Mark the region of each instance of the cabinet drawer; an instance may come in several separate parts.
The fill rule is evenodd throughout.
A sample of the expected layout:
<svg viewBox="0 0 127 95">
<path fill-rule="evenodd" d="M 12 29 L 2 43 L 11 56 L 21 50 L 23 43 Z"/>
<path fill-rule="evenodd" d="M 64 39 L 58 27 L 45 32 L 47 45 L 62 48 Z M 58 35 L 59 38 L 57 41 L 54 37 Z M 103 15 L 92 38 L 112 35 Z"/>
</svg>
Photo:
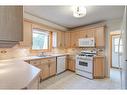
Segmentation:
<svg viewBox="0 0 127 95">
<path fill-rule="evenodd" d="M 56 61 L 56 58 L 51 58 L 47 59 L 49 62 L 53 62 Z"/>
<path fill-rule="evenodd" d="M 29 64 L 36 66 L 40 66 L 41 64 L 41 60 L 34 60 L 29 62 L 31 63 Z"/>
</svg>

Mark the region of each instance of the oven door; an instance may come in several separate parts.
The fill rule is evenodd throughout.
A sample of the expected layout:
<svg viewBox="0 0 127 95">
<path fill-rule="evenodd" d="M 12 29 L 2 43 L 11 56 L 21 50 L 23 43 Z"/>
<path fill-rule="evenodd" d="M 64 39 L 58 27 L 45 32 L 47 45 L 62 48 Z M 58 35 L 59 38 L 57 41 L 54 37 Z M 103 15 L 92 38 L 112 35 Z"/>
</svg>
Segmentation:
<svg viewBox="0 0 127 95">
<path fill-rule="evenodd" d="M 76 61 L 76 69 L 88 72 L 92 73 L 93 67 L 93 61 L 92 60 L 82 59 L 78 58 Z"/>
</svg>

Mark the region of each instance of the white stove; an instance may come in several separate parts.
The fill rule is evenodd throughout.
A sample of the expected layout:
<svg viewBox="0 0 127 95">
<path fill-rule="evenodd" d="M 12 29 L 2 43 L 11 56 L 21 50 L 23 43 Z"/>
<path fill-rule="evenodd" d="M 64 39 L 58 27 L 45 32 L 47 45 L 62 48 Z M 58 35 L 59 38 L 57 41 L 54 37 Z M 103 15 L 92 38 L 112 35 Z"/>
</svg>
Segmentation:
<svg viewBox="0 0 127 95">
<path fill-rule="evenodd" d="M 93 58 L 96 54 L 96 51 L 82 51 L 81 53 L 76 56 L 76 74 L 83 76 L 90 79 L 93 79 Z"/>
</svg>

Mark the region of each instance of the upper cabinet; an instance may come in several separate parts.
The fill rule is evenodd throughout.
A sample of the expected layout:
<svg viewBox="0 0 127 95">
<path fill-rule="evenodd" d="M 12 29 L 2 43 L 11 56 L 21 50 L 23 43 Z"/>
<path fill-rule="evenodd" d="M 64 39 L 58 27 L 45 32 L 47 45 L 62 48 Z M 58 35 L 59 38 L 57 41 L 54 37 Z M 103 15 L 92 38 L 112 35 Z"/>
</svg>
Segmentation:
<svg viewBox="0 0 127 95">
<path fill-rule="evenodd" d="M 19 44 L 26 47 L 31 47 L 32 45 L 32 23 L 24 20 L 23 25 L 23 41 Z"/>
<path fill-rule="evenodd" d="M 69 31 L 68 31 L 64 33 L 64 47 L 66 48 L 70 48 L 70 36 L 71 36 Z"/>
<path fill-rule="evenodd" d="M 59 31 L 58 33 L 57 31 L 57 48 L 64 48 L 64 32 Z"/>
<path fill-rule="evenodd" d="M 18 42 L 23 40 L 23 7 L 21 6 L 0 6 L 0 41 L 11 42 Z"/>
<path fill-rule="evenodd" d="M 104 27 L 98 27 L 97 29 L 96 27 L 95 37 L 96 47 L 105 47 L 105 31 Z"/>
<path fill-rule="evenodd" d="M 84 32 L 86 32 L 86 36 L 84 37 L 89 38 L 95 38 L 95 34 L 94 36 L 96 29 L 92 28 L 93 29 L 89 29 Z"/>
<path fill-rule="evenodd" d="M 77 32 L 71 32 L 70 35 L 70 40 L 71 38 L 70 44 L 71 48 L 73 48 L 77 47 L 77 40 L 78 42 L 77 35 L 78 37 Z"/>
<path fill-rule="evenodd" d="M 97 47 L 101 48 L 99 47 L 104 48 L 105 46 L 105 31 L 103 26 L 101 27 L 93 28 L 85 29 L 77 31 L 71 31 L 70 36 L 70 47 L 73 48 L 78 47 L 78 39 L 83 38 L 95 38 L 95 47 L 99 48 Z"/>
</svg>

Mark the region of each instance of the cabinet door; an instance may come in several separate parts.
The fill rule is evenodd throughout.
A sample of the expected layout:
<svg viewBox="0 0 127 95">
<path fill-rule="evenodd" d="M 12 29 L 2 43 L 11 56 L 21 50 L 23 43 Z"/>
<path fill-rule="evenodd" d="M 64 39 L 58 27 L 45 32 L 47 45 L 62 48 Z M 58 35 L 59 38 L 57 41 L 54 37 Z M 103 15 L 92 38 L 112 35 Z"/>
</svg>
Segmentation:
<svg viewBox="0 0 127 95">
<path fill-rule="evenodd" d="M 23 7 L 21 6 L 0 6 L 0 40 L 5 41 L 22 41 L 23 39 Z"/>
<path fill-rule="evenodd" d="M 41 69 L 41 60 L 34 60 L 30 61 L 30 64 L 40 69 Z"/>
<path fill-rule="evenodd" d="M 72 71 L 75 71 L 75 60 L 69 59 L 68 62 L 68 69 Z"/>
<path fill-rule="evenodd" d="M 77 32 L 71 32 L 71 47 L 73 48 L 77 47 Z"/>
<path fill-rule="evenodd" d="M 31 47 L 32 43 L 32 23 L 25 21 L 24 20 L 23 27 L 23 42 L 20 43 L 20 45 L 27 47 Z"/>
<path fill-rule="evenodd" d="M 94 74 L 94 78 L 104 78 L 104 57 L 96 57 L 98 58 L 94 58 L 94 72 L 93 70 Z"/>
<path fill-rule="evenodd" d="M 50 76 L 52 76 L 56 74 L 56 60 L 52 60 L 50 61 L 49 62 L 50 66 L 49 70 L 50 68 Z"/>
<path fill-rule="evenodd" d="M 89 38 L 93 38 L 94 37 L 95 29 L 88 29 L 90 30 L 86 30 L 86 37 Z"/>
<path fill-rule="evenodd" d="M 100 28 L 96 28 L 95 38 L 96 42 L 96 47 L 105 47 L 105 34 L 104 27 L 98 27 Z"/>
<path fill-rule="evenodd" d="M 65 32 L 64 35 L 65 38 L 64 39 L 65 48 L 70 48 L 70 32 Z"/>
<path fill-rule="evenodd" d="M 60 48 L 64 48 L 64 32 L 57 32 L 57 47 Z"/>
<path fill-rule="evenodd" d="M 46 62 L 41 63 L 41 65 L 42 71 L 40 76 L 42 80 L 48 78 L 50 73 L 49 71 L 49 67 L 50 67 L 48 62 L 44 61 Z"/>
<path fill-rule="evenodd" d="M 85 31 L 82 30 L 81 32 L 80 30 L 78 36 L 79 34 L 79 38 L 86 38 L 87 37 L 86 33 L 88 32 L 84 30 Z"/>
</svg>

